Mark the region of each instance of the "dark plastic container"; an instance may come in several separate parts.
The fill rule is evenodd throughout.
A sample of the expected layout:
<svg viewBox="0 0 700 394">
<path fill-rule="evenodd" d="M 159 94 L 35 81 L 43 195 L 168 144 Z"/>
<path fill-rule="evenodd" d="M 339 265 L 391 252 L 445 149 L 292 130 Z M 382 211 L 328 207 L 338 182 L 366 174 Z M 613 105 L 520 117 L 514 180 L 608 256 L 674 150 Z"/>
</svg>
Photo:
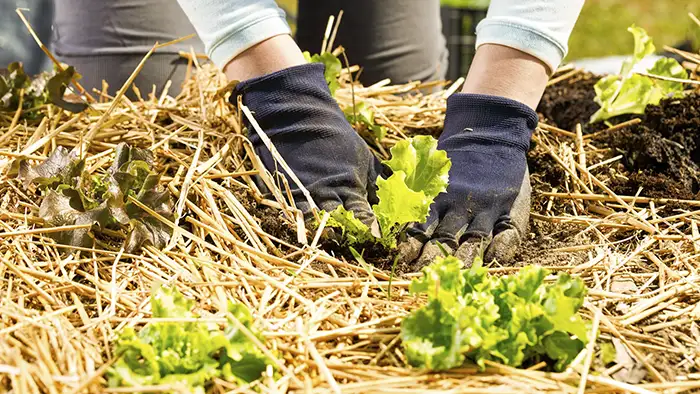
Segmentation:
<svg viewBox="0 0 700 394">
<path fill-rule="evenodd" d="M 453 81 L 462 76 L 466 75 L 475 53 L 476 31 L 476 25 L 486 17 L 486 8 L 443 6 L 441 10 L 442 28 L 449 54 L 449 60 L 447 74 L 446 78 Z"/>
</svg>

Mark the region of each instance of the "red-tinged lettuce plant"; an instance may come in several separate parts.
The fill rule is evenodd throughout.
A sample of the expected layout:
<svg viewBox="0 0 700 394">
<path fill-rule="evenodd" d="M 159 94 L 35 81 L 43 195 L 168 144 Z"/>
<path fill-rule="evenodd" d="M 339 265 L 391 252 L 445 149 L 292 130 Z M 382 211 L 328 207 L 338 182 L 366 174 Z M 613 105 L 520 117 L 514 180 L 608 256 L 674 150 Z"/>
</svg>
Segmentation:
<svg viewBox="0 0 700 394">
<path fill-rule="evenodd" d="M 70 102 L 64 100 L 64 94 L 71 81 L 77 74 L 72 66 L 67 67 L 62 71 L 56 70 L 42 73 L 33 78 L 25 74 L 22 63 L 16 62 L 11 64 L 4 70 L 0 70 L 0 111 L 16 111 L 20 104 L 20 96 L 22 96 L 22 109 L 26 111 L 39 107 L 45 104 L 52 104 L 72 112 L 81 112 L 87 108 L 87 104 Z"/>
<path fill-rule="evenodd" d="M 32 184 L 38 187 L 42 195 L 38 214 L 48 227 L 57 227 L 70 225 L 93 224 L 92 229 L 86 228 L 48 233 L 56 241 L 62 244 L 80 247 L 92 246 L 94 236 L 92 231 L 99 232 L 103 229 L 120 231 L 126 235 L 124 250 L 130 253 L 138 251 L 145 243 L 162 249 L 169 241 L 173 230 L 133 202 L 132 198 L 166 218 L 173 220 L 172 198 L 169 192 L 159 186 L 160 175 L 153 171 L 154 161 L 152 152 L 144 149 L 134 148 L 122 143 L 116 147 L 114 161 L 104 175 L 92 175 L 85 172 L 85 160 L 79 157 L 77 151 L 59 147 L 41 164 L 31 168 L 25 161 L 18 162 L 18 174 L 27 187 Z"/>
</svg>

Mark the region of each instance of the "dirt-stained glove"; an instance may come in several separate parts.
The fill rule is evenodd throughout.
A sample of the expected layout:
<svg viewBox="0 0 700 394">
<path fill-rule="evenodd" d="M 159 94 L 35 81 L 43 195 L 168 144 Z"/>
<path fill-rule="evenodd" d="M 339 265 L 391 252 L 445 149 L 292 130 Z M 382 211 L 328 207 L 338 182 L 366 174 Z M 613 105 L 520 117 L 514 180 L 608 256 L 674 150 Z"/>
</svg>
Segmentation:
<svg viewBox="0 0 700 394">
<path fill-rule="evenodd" d="M 234 104 L 238 96 L 242 95 L 243 104 L 250 108 L 256 120 L 289 166 L 307 189 L 320 209 L 330 211 L 341 204 L 369 225 L 373 219 L 370 203 L 376 203 L 375 182 L 381 164 L 372 154 L 364 141 L 351 127 L 337 103 L 331 95 L 324 77 L 324 65 L 317 63 L 297 66 L 239 83 L 234 89 L 231 100 Z M 279 171 L 288 176 L 278 165 L 255 131 L 249 127 L 249 138 L 266 168 L 272 172 Z M 294 182 L 288 179 L 296 205 L 307 215 L 311 207 Z"/>
<path fill-rule="evenodd" d="M 426 223 L 410 230 L 408 240 L 399 246 L 402 259 L 417 270 L 432 262 L 436 256 L 442 256 L 438 242 L 468 265 L 485 247 L 485 260 L 490 261 L 496 259 L 502 262 L 511 260 L 526 232 L 530 206 L 530 185 L 527 171 L 526 156 L 532 132 L 537 125 L 538 117 L 532 109 L 517 101 L 495 96 L 458 93 L 448 99 L 445 127 L 438 144 L 439 149 L 445 150 L 452 161 L 449 186 L 446 193 L 439 195 L 431 207 L 431 213 Z"/>
</svg>

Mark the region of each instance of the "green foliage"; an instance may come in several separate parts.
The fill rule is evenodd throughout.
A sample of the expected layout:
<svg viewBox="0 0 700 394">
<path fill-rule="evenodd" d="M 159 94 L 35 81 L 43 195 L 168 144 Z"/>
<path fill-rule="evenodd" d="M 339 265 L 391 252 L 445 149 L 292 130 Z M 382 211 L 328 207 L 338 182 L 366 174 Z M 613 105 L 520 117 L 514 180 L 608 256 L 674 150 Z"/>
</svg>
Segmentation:
<svg viewBox="0 0 700 394">
<path fill-rule="evenodd" d="M 613 363 L 617 357 L 617 353 L 614 345 L 610 342 L 602 342 L 600 345 L 600 356 L 602 364 L 607 366 L 607 365 Z"/>
<path fill-rule="evenodd" d="M 634 36 L 634 52 L 632 56 L 624 61 L 620 73 L 621 76 L 626 76 L 630 74 L 634 66 L 647 56 L 653 54 L 655 50 L 655 47 L 651 38 L 647 34 L 645 30 L 632 24 L 627 30 Z"/>
<path fill-rule="evenodd" d="M 443 6 L 455 8 L 470 8 L 483 9 L 487 9 L 490 3 L 490 0 L 440 0 L 440 4 Z"/>
<path fill-rule="evenodd" d="M 386 128 L 375 123 L 374 111 L 364 102 L 359 102 L 352 107 L 348 107 L 344 112 L 347 120 L 352 124 L 357 125 L 361 125 L 365 127 L 370 131 L 377 141 L 381 141 L 386 135 Z"/>
<path fill-rule="evenodd" d="M 543 281 L 550 271 L 536 266 L 523 267 L 517 274 L 499 277 L 488 274 L 480 257 L 476 259 L 470 269 L 462 269 L 462 262 L 454 257 L 439 258 L 422 270 L 423 276 L 412 281 L 409 291 L 428 295 L 428 304 L 412 313 L 402 321 L 401 336 L 408 361 L 414 366 L 431 370 L 445 370 L 462 365 L 467 358 L 484 368 L 486 359 L 517 367 L 524 363 L 535 362 L 544 358 L 554 361 L 556 370 L 563 370 L 587 344 L 587 324 L 578 313 L 587 290 L 581 280 L 572 278 L 566 274 L 559 275 L 555 283 L 547 284 Z"/>
<path fill-rule="evenodd" d="M 339 87 L 338 78 L 340 75 L 342 69 L 342 65 L 340 61 L 336 56 L 329 52 L 325 52 L 319 55 L 319 54 L 310 55 L 309 51 L 305 51 L 303 54 L 307 62 L 312 63 L 323 63 L 325 67 L 324 75 L 332 96 Z"/>
<path fill-rule="evenodd" d="M 32 183 L 38 186 L 44 195 L 39 208 L 39 215 L 44 221 L 46 226 L 55 227 L 70 225 L 95 224 L 101 229 L 119 230 L 126 229 L 127 234 L 124 246 L 126 251 L 130 253 L 136 252 L 145 244 L 151 244 L 157 248 L 163 248 L 169 240 L 172 232 L 170 228 L 132 202 L 129 197 L 133 198 L 168 219 L 173 219 L 171 194 L 166 190 L 160 190 L 158 184 L 161 176 L 151 170 L 154 164 L 152 152 L 142 149 L 130 147 L 122 143 L 115 148 L 115 159 L 106 174 L 102 176 L 90 175 L 85 170 L 85 161 L 80 158 L 75 150 L 71 151 L 63 147 L 57 148 L 46 161 L 32 168 L 24 160 L 18 163 L 18 174 L 27 186 Z M 92 236 L 87 228 L 82 229 L 49 233 L 51 237 L 61 244 L 83 247 L 92 246 Z"/>
<path fill-rule="evenodd" d="M 608 119 L 612 117 L 624 114 L 643 114 L 648 104 L 658 104 L 661 99 L 682 95 L 683 89 L 682 83 L 657 79 L 633 73 L 634 66 L 647 56 L 653 53 L 655 49 L 653 42 L 643 29 L 633 25 L 627 30 L 633 34 L 635 42 L 634 54 L 624 61 L 619 75 L 609 75 L 598 81 L 594 87 L 596 94 L 595 100 L 601 107 L 591 118 L 591 123 Z M 682 79 L 687 78 L 687 74 L 683 67 L 673 58 L 660 58 L 647 72 L 652 75 Z"/>
<path fill-rule="evenodd" d="M 204 393 L 206 384 L 215 377 L 240 383 L 248 383 L 260 378 L 269 361 L 248 338 L 230 322 L 224 331 L 196 321 L 188 322 L 155 322 L 147 324 L 137 334 L 132 327 L 125 328 L 121 333 L 116 343 L 116 353 L 121 356 L 107 372 L 109 387 L 129 387 L 149 385 L 180 385 L 195 393 Z M 193 301 L 186 299 L 177 289 L 161 287 L 151 297 L 153 318 L 197 318 L 195 314 L 191 312 Z M 261 340 L 261 335 L 253 330 L 253 318 L 243 304 L 228 304 L 230 314 Z"/>
<path fill-rule="evenodd" d="M 330 212 L 330 217 L 327 223 L 327 227 L 337 228 L 342 230 L 341 236 L 351 244 L 360 244 L 373 241 L 374 238 L 370 232 L 370 228 L 355 217 L 353 212 L 347 210 L 340 204 L 334 211 Z"/>
<path fill-rule="evenodd" d="M 21 91 L 24 90 L 22 109 L 29 110 L 48 103 L 52 104 L 72 112 L 80 112 L 86 109 L 87 105 L 83 103 L 76 103 L 65 101 L 63 97 L 67 87 L 76 73 L 73 67 L 68 67 L 63 71 L 44 72 L 33 78 L 26 75 L 21 63 L 16 62 L 8 65 L 7 69 L 0 71 L 0 111 L 16 111 L 19 106 Z"/>
<path fill-rule="evenodd" d="M 380 239 L 371 234 L 368 226 L 355 219 L 353 214 L 340 206 L 332 212 L 329 227 L 341 228 L 347 242 L 353 244 L 371 241 L 390 247 L 396 247 L 396 238 L 407 224 L 416 222 L 423 223 L 427 218 L 430 206 L 438 194 L 446 191 L 448 182 L 448 172 L 452 164 L 445 151 L 437 150 L 437 140 L 429 136 L 416 136 L 410 139 L 401 141 L 391 148 L 392 159 L 384 162 L 394 173 L 386 179 L 380 176 L 377 181 L 379 203 L 372 207 L 382 232 Z"/>
</svg>

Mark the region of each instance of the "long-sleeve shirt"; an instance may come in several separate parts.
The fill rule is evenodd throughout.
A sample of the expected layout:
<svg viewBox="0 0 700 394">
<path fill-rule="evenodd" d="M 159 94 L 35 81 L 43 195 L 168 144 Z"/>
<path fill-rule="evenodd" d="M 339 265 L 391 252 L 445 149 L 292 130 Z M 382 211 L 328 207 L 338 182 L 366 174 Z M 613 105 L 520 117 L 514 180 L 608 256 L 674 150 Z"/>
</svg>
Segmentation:
<svg viewBox="0 0 700 394">
<path fill-rule="evenodd" d="M 585 0 L 492 0 L 486 18 L 477 26 L 477 47 L 486 44 L 498 44 L 514 48 L 532 55 L 544 62 L 553 70 L 560 64 L 568 49 L 567 42 Z M 207 53 L 214 63 L 221 67 L 243 51 L 271 37 L 291 33 L 284 17 L 284 13 L 273 0 L 177 0 L 194 26 L 205 45 Z"/>
</svg>

